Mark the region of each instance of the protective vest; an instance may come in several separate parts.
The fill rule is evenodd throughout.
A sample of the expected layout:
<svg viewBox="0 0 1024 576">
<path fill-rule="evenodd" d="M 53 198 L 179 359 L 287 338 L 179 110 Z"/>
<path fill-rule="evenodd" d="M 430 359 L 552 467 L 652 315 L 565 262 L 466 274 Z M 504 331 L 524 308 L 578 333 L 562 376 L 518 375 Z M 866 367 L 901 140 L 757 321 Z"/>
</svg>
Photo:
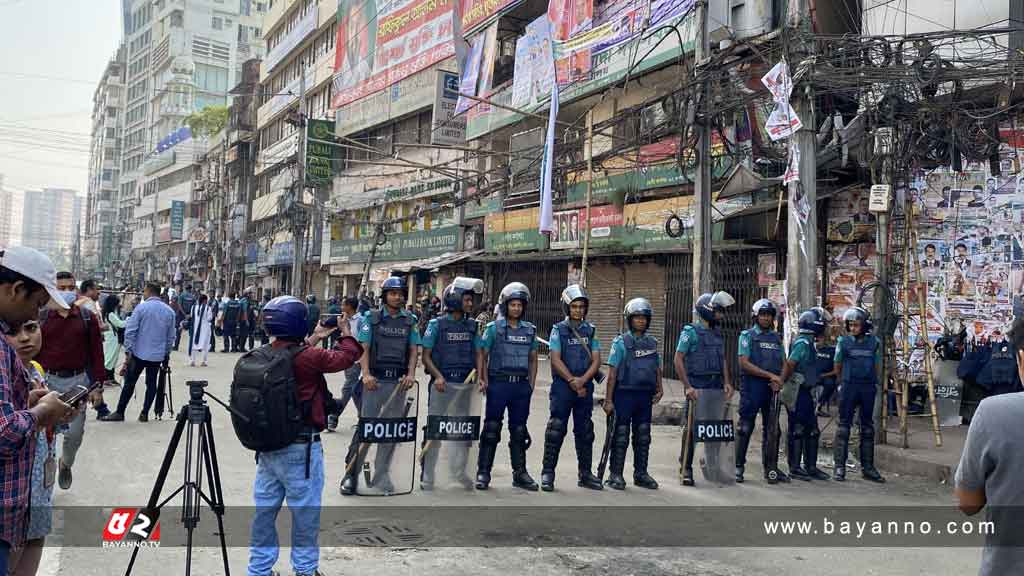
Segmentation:
<svg viewBox="0 0 1024 576">
<path fill-rule="evenodd" d="M 615 385 L 616 389 L 654 392 L 657 387 L 657 375 L 659 366 L 658 343 L 654 337 L 646 334 L 640 338 L 635 338 L 631 332 L 621 335 L 626 354 L 617 372 L 617 381 Z"/>
<path fill-rule="evenodd" d="M 237 300 L 229 300 L 225 307 L 223 321 L 226 324 L 235 324 L 238 322 L 240 313 L 242 308 L 241 303 Z"/>
<path fill-rule="evenodd" d="M 723 388 L 724 342 L 720 329 L 711 329 L 695 324 L 691 326 L 695 329 L 698 339 L 696 349 L 686 355 L 686 365 L 687 375 L 691 385 L 697 388 Z"/>
<path fill-rule="evenodd" d="M 443 317 L 436 320 L 437 339 L 431 353 L 431 358 L 437 368 L 444 375 L 445 379 L 464 380 L 473 369 L 475 361 L 473 341 L 477 331 L 476 321 L 468 318 L 458 321 Z"/>
<path fill-rule="evenodd" d="M 752 327 L 748 332 L 751 338 L 749 361 L 758 367 L 775 374 L 781 374 L 784 357 L 783 343 L 779 334 L 773 330 L 764 332 Z M 768 384 L 768 380 L 764 378 L 750 374 L 744 373 L 742 377 L 744 382 Z"/>
<path fill-rule="evenodd" d="M 978 384 L 993 392 L 1003 392 L 1010 391 L 1014 383 L 1018 371 L 1013 349 L 1008 342 L 997 342 L 992 345 L 990 358 L 981 371 L 977 379 Z"/>
<path fill-rule="evenodd" d="M 844 384 L 850 384 L 874 386 L 877 384 L 877 378 L 875 362 L 875 355 L 878 345 L 878 341 L 872 334 L 861 339 L 857 339 L 851 336 L 843 336 L 843 348 L 845 352 L 842 377 Z"/>
<path fill-rule="evenodd" d="M 588 353 L 595 330 L 594 326 L 586 322 L 581 322 L 576 331 L 583 340 L 578 339 L 571 329 L 566 319 L 556 325 L 561 345 L 561 359 L 573 376 L 581 376 L 590 368 L 592 356 Z M 552 368 L 552 377 L 555 382 L 565 383 L 565 380 Z"/>
<path fill-rule="evenodd" d="M 488 366 L 489 375 L 522 376 L 528 376 L 530 351 L 536 335 L 536 327 L 531 323 L 520 321 L 516 328 L 510 327 L 505 319 L 500 319 L 495 322 L 495 339 L 490 354 Z"/>
<path fill-rule="evenodd" d="M 803 388 L 811 388 L 818 384 L 819 377 L 817 351 L 813 339 L 808 336 L 800 336 L 794 343 L 794 347 L 797 342 L 804 341 L 809 347 L 810 353 L 808 357 L 801 361 L 796 369 L 803 375 L 805 382 Z"/>
<path fill-rule="evenodd" d="M 414 325 L 412 318 L 403 313 L 395 317 L 377 310 L 372 312 L 368 317 L 371 324 L 372 338 L 370 361 L 371 372 L 375 377 L 385 379 L 396 379 L 406 375 L 408 364 L 409 337 Z"/>
<path fill-rule="evenodd" d="M 816 347 L 816 367 L 818 375 L 828 373 L 833 369 L 834 363 L 835 347 L 832 346 Z M 819 375 L 820 383 L 824 385 L 832 385 L 834 382 L 834 378 L 830 377 L 826 379 L 820 379 Z"/>
</svg>

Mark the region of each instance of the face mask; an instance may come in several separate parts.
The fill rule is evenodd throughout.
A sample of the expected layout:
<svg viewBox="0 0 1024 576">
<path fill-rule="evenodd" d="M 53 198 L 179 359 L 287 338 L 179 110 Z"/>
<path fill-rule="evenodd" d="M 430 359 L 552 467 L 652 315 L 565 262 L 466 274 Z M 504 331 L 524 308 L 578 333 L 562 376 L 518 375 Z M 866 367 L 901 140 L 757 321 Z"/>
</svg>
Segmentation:
<svg viewBox="0 0 1024 576">
<path fill-rule="evenodd" d="M 77 297 L 76 292 L 70 291 L 61 291 L 60 295 L 64 302 L 70 306 L 72 304 L 76 301 Z"/>
</svg>

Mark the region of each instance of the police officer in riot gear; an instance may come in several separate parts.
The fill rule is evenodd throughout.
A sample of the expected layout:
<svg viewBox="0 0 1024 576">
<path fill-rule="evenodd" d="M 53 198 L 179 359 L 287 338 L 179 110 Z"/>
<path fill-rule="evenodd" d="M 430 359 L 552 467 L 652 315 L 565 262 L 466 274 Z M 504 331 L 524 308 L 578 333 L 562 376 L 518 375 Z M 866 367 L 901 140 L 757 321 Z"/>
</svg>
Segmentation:
<svg viewBox="0 0 1024 576">
<path fill-rule="evenodd" d="M 730 368 L 724 357 L 725 345 L 719 325 L 723 318 L 725 309 L 733 305 L 736 301 L 727 292 L 703 293 L 693 307 L 700 320 L 683 328 L 679 338 L 674 359 L 674 364 L 677 375 L 682 381 L 686 398 L 691 402 L 698 402 L 701 389 L 723 389 L 726 401 L 731 397 L 733 390 Z M 684 471 L 682 481 L 683 485 L 694 486 L 692 469 L 693 437 L 691 433 L 691 449 L 687 452 L 689 461 L 683 463 Z"/>
<path fill-rule="evenodd" d="M 572 416 L 578 466 L 578 486 L 597 490 L 602 489 L 602 484 L 592 472 L 592 449 L 595 436 L 592 419 L 594 379 L 600 366 L 600 349 L 593 325 L 586 321 L 590 298 L 579 284 L 572 284 L 562 292 L 561 299 L 565 319 L 552 327 L 549 339 L 550 361 L 553 381 L 550 391 L 550 418 L 546 427 L 541 487 L 544 491 L 554 490 L 555 469 L 563 441 L 566 437 L 570 412 Z"/>
<path fill-rule="evenodd" d="M 816 366 L 820 388 L 817 400 L 817 415 L 821 417 L 831 417 L 829 406 L 838 386 L 834 365 L 835 347 L 826 342 L 826 332 L 816 336 L 816 349 L 817 359 Z"/>
<path fill-rule="evenodd" d="M 828 480 L 828 475 L 816 467 L 820 433 L 814 406 L 812 391 L 817 384 L 819 376 L 815 339 L 822 338 L 831 320 L 831 315 L 821 307 L 814 307 L 802 313 L 798 319 L 799 336 L 791 345 L 790 353 L 782 374 L 782 380 L 787 380 L 795 373 L 801 373 L 803 381 L 798 392 L 795 407 L 789 413 L 788 463 L 791 477 L 803 480 Z"/>
<path fill-rule="evenodd" d="M 477 322 L 472 318 L 476 297 L 482 293 L 483 282 L 475 279 L 458 277 L 444 289 L 442 302 L 445 312 L 444 316 L 430 320 L 422 339 L 422 359 L 425 370 L 431 377 L 428 404 L 430 416 L 468 415 L 472 392 L 462 386 L 475 368 L 477 344 Z M 433 490 L 435 471 L 440 450 L 436 440 L 424 446 L 420 485 L 423 490 Z M 460 442 L 452 451 L 452 459 L 449 463 L 455 480 L 469 490 L 474 484 L 465 471 L 469 450 L 468 444 Z"/>
<path fill-rule="evenodd" d="M 755 425 L 756 416 L 760 411 L 762 427 L 762 453 L 766 479 L 771 484 L 786 480 L 786 476 L 776 469 L 777 458 L 764 452 L 770 446 L 769 434 L 779 435 L 778 422 L 770 422 L 772 396 L 781 390 L 782 384 L 781 374 L 785 355 L 781 336 L 775 329 L 776 307 L 770 300 L 763 298 L 754 303 L 752 310 L 754 325 L 740 334 L 738 344 L 739 365 L 742 372 L 742 391 L 740 400 L 739 419 L 735 458 L 736 463 L 735 482 L 743 483 L 747 450 Z M 778 476 L 769 475 L 769 467 L 774 468 Z"/>
<path fill-rule="evenodd" d="M 417 319 L 413 314 L 403 309 L 407 290 L 405 280 L 399 277 L 388 277 L 381 286 L 382 308 L 367 311 L 360 323 L 357 339 L 363 346 L 365 351 L 361 358 L 363 396 L 360 417 L 391 417 L 389 407 L 376 400 L 390 397 L 396 385 L 406 391 L 413 386 L 420 340 L 416 327 Z M 389 462 L 394 449 L 394 444 L 379 446 L 375 455 L 377 475 L 373 482 L 383 493 L 390 493 L 391 482 L 388 474 Z M 342 495 L 353 495 L 356 491 L 359 465 L 350 461 L 357 456 L 361 441 L 358 433 L 353 436 L 346 462 L 348 471 L 342 479 L 341 490 Z"/>
<path fill-rule="evenodd" d="M 850 435 L 855 409 L 860 411 L 860 458 L 863 477 L 874 482 L 885 482 L 883 478 L 874 466 L 874 434 L 873 415 L 874 401 L 878 385 L 877 369 L 881 361 L 881 345 L 878 339 L 869 333 L 872 327 L 869 318 L 869 313 L 861 307 L 852 307 L 845 312 L 843 318 L 847 334 L 841 337 L 837 343 L 835 361 L 835 369 L 841 376 L 839 422 L 834 443 L 834 478 L 838 481 L 845 480 Z"/>
<path fill-rule="evenodd" d="M 504 412 L 508 411 L 510 439 L 509 446 L 513 475 L 513 486 L 535 492 L 539 487 L 526 470 L 526 451 L 531 443 L 526 425 L 537 372 L 537 352 L 536 327 L 523 319 L 530 299 L 530 292 L 523 283 L 513 282 L 504 287 L 499 296 L 499 306 L 502 317 L 488 324 L 482 337 L 477 355 L 477 371 L 481 390 L 486 392 L 485 417 L 480 442 L 476 488 L 483 491 L 489 488 L 493 463 L 500 436 Z"/>
<path fill-rule="evenodd" d="M 615 428 L 609 462 L 609 477 L 606 483 L 612 488 L 618 490 L 626 489 L 623 474 L 626 453 L 632 431 L 634 463 L 634 486 L 650 489 L 658 489 L 658 483 L 648 474 L 648 463 L 651 440 L 652 407 L 659 402 L 663 394 L 662 375 L 658 340 L 647 333 L 653 314 L 652 305 L 645 298 L 634 298 L 627 303 L 623 312 L 628 330 L 617 336 L 613 341 L 608 363 L 611 368 L 607 380 L 604 409 L 607 414 L 615 413 Z"/>
<path fill-rule="evenodd" d="M 1018 378 L 1018 369 L 1013 346 L 1003 337 L 1000 331 L 995 331 L 989 346 L 988 360 L 982 368 L 976 380 L 977 384 L 982 387 L 991 395 L 1004 394 L 1019 391 L 1021 382 Z"/>
</svg>

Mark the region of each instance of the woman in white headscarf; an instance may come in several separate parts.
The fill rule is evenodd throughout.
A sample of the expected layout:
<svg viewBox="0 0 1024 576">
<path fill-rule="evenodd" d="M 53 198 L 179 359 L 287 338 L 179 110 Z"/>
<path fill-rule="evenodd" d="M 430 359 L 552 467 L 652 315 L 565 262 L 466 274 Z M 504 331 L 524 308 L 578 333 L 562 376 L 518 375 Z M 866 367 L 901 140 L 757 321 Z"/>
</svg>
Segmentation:
<svg viewBox="0 0 1024 576">
<path fill-rule="evenodd" d="M 213 310 L 209 303 L 208 295 L 202 294 L 192 309 L 190 337 L 192 342 L 190 361 L 190 366 L 195 366 L 196 359 L 202 352 L 202 366 L 207 366 L 207 360 L 210 347 L 213 315 Z"/>
</svg>

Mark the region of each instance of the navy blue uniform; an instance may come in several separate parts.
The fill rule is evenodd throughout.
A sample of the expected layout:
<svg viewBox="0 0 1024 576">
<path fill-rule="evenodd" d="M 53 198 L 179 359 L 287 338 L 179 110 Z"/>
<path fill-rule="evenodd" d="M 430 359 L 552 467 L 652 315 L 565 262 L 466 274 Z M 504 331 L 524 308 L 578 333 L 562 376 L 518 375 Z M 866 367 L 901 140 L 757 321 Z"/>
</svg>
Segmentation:
<svg viewBox="0 0 1024 576">
<path fill-rule="evenodd" d="M 992 395 L 1004 394 L 1018 391 L 1020 387 L 1017 365 L 1013 347 L 1005 341 L 991 343 L 987 361 L 983 366 L 976 380 L 978 384 L 984 388 Z"/>
<path fill-rule="evenodd" d="M 741 378 L 742 386 L 740 401 L 738 437 L 736 446 L 735 461 L 737 468 L 737 480 L 742 481 L 740 470 L 746 464 L 746 455 L 757 415 L 760 411 L 762 427 L 762 451 L 769 446 L 769 432 L 773 425 L 770 421 L 773 393 L 770 380 L 744 371 Z M 765 330 L 757 325 L 742 332 L 739 338 L 738 351 L 740 356 L 746 356 L 753 365 L 776 375 L 781 375 L 785 355 L 781 336 L 774 330 Z M 763 456 L 765 466 L 775 468 L 765 452 Z M 688 369 L 691 357 L 687 356 Z"/>
<path fill-rule="evenodd" d="M 615 407 L 617 426 L 623 426 L 645 424 L 649 425 L 652 419 L 652 401 L 657 389 L 657 376 L 660 365 L 659 345 L 657 339 L 647 334 L 638 338 L 630 333 L 625 333 L 615 338 L 608 364 L 616 369 L 616 381 L 613 392 L 613 403 Z"/>
<path fill-rule="evenodd" d="M 873 434 L 873 420 L 874 400 L 878 384 L 877 371 L 877 360 L 880 356 L 880 343 L 872 334 L 858 339 L 851 336 L 844 336 L 840 338 L 837 348 L 835 362 L 841 362 L 843 367 L 839 414 L 839 425 L 849 430 L 852 426 L 854 411 L 860 409 L 859 421 L 862 435 L 866 432 Z"/>
<path fill-rule="evenodd" d="M 503 318 L 489 324 L 481 341 L 481 349 L 489 350 L 488 375 L 485 421 L 501 421 L 507 409 L 510 427 L 524 426 L 528 420 L 532 388 L 529 378 L 530 352 L 536 349 L 536 326 L 521 320 L 514 329 Z"/>
</svg>

